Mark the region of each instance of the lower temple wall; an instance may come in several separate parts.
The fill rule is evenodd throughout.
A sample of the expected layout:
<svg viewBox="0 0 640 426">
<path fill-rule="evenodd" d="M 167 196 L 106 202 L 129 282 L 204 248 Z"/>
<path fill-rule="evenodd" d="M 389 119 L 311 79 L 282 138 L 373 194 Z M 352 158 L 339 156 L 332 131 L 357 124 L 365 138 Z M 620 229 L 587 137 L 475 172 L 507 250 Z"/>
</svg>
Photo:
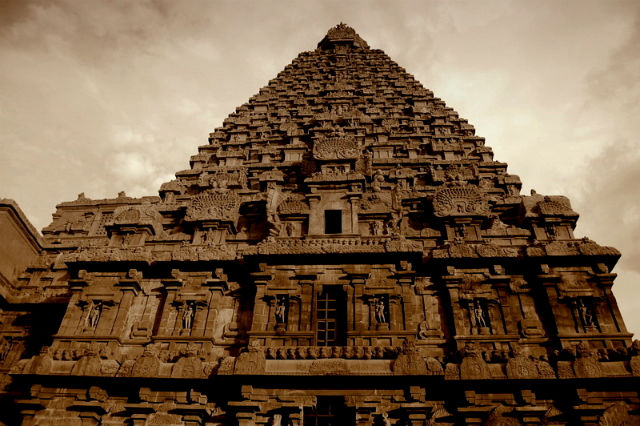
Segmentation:
<svg viewBox="0 0 640 426">
<path fill-rule="evenodd" d="M 51 383 L 29 385 L 29 398 L 17 399 L 15 403 L 23 418 L 17 424 L 24 426 L 57 426 L 80 425 L 140 426 L 147 425 L 180 426 L 266 425 L 281 426 L 328 425 L 528 425 L 640 425 L 640 396 L 637 378 L 613 380 L 584 380 L 460 381 L 455 382 L 423 377 L 317 377 L 317 378 L 273 377 L 253 378 L 244 382 L 238 377 L 217 381 L 183 380 L 172 384 L 156 380 L 143 382 L 135 380 L 124 382 L 97 380 L 93 383 L 71 383 L 65 387 Z"/>
</svg>

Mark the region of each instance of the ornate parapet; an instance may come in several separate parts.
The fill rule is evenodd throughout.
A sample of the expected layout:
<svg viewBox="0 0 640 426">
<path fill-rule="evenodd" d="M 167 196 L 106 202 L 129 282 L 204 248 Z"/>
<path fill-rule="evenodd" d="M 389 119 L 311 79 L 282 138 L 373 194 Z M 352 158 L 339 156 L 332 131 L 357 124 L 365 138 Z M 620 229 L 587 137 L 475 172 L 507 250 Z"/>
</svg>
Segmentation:
<svg viewBox="0 0 640 426">
<path fill-rule="evenodd" d="M 370 239 L 350 238 L 319 238 L 306 240 L 292 239 L 278 239 L 271 241 L 263 241 L 258 244 L 258 254 L 268 255 L 285 254 L 322 254 L 371 253 L 422 253 L 423 247 L 420 242 L 398 238 L 387 237 L 385 238 Z"/>
<path fill-rule="evenodd" d="M 73 263 L 96 262 L 100 263 L 111 262 L 137 262 L 148 263 L 152 261 L 152 251 L 150 247 L 142 247 L 118 248 L 120 247 L 96 247 L 62 255 L 62 261 L 68 265 Z"/>
</svg>

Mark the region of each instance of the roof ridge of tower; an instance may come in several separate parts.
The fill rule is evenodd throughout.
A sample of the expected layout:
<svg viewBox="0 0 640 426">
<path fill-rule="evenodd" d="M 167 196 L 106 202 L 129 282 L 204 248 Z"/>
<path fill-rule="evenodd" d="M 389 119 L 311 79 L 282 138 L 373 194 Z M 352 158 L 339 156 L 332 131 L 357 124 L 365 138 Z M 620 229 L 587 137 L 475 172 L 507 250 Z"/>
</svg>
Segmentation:
<svg viewBox="0 0 640 426">
<path fill-rule="evenodd" d="M 326 35 L 318 44 L 318 48 L 330 48 L 337 45 L 349 45 L 360 48 L 368 49 L 369 47 L 368 43 L 358 35 L 354 29 L 341 21 L 339 24 L 329 29 Z"/>
</svg>

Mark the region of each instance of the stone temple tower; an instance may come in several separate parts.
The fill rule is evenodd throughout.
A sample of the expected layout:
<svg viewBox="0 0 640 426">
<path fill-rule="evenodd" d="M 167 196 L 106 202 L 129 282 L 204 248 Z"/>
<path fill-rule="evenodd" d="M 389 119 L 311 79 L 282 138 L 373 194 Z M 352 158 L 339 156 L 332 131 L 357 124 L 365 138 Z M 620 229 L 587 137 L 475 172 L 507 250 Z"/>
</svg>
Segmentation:
<svg viewBox="0 0 640 426">
<path fill-rule="evenodd" d="M 611 289 L 619 251 L 572 235 L 578 216 L 565 196 L 520 195 L 521 180 L 498 161 L 472 126 L 380 50 L 372 49 L 351 27 L 342 24 L 330 29 L 314 51 L 302 53 L 244 105 L 229 115 L 191 159 L 189 168 L 161 187 L 158 196 L 94 200 L 80 194 L 77 200 L 59 204 L 52 223 L 39 234 L 10 199 L 0 203 L 0 372 L 2 380 L 0 421 L 8 425 L 320 426 L 373 425 L 640 425 L 640 346 L 626 329 Z"/>
</svg>

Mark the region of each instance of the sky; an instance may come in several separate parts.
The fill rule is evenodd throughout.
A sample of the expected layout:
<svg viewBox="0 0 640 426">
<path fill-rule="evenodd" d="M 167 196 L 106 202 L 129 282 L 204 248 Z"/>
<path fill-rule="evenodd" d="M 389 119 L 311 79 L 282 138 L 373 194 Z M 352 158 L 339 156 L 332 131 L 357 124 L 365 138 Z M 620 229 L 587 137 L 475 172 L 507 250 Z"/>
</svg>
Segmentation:
<svg viewBox="0 0 640 426">
<path fill-rule="evenodd" d="M 172 180 L 174 172 L 188 168 L 188 160 L 225 117 L 252 96 L 301 52 L 314 49 L 330 27 L 344 21 L 372 46 L 383 51 L 469 121 L 494 150 L 496 160 L 509 163 L 509 172 L 521 176 L 524 195 L 533 189 L 544 195 L 567 195 L 581 216 L 575 233 L 621 250 L 623 255 L 613 272 L 619 273 L 613 288 L 629 331 L 640 334 L 640 244 L 640 147 L 640 1 L 590 0 L 536 1 L 290 1 L 188 1 L 0 0 L 0 197 L 15 199 L 38 230 L 50 223 L 57 202 L 73 200 L 81 191 L 91 198 L 111 198 L 124 189 L 129 196 L 156 195 L 161 183 Z"/>
</svg>

